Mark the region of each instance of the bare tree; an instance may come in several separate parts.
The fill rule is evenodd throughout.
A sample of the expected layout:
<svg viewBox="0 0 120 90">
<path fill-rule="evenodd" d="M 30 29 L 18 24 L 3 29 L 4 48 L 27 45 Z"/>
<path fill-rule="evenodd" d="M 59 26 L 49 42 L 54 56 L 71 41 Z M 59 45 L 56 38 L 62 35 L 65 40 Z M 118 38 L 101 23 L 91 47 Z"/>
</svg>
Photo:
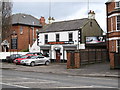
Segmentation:
<svg viewBox="0 0 120 90">
<path fill-rule="evenodd" d="M 1 44 L 3 40 L 8 39 L 11 33 L 12 19 L 11 15 L 12 17 L 11 13 L 12 15 L 12 2 L 9 1 L 11 0 L 6 0 L 4 1 L 0 1 L 0 52 L 1 50 Z"/>
<path fill-rule="evenodd" d="M 11 18 L 12 10 L 12 4 L 9 0 L 8 2 L 2 2 L 2 40 L 3 40 L 9 37 L 11 35 L 9 35 L 11 30 L 12 22 L 12 16 Z"/>
</svg>

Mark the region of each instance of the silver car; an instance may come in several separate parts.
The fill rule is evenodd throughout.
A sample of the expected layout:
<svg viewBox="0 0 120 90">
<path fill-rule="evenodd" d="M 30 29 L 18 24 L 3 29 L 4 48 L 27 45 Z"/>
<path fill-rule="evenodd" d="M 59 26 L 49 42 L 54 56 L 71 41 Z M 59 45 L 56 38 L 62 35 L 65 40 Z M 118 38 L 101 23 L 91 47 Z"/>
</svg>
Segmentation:
<svg viewBox="0 0 120 90">
<path fill-rule="evenodd" d="M 28 59 L 21 60 L 21 62 L 20 63 L 24 65 L 28 65 L 33 66 L 41 64 L 49 65 L 50 61 L 50 59 L 46 57 L 42 56 L 33 56 L 32 58 Z"/>
</svg>

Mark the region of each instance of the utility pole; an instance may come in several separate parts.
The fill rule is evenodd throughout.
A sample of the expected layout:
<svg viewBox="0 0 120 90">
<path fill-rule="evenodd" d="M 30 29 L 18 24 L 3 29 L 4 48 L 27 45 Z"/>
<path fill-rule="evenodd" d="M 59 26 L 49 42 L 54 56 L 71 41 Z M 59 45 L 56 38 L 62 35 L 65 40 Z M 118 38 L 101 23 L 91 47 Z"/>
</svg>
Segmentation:
<svg viewBox="0 0 120 90">
<path fill-rule="evenodd" d="M 0 1 L 0 52 L 2 52 L 2 45 L 1 47 L 2 39 L 2 1 Z"/>
<path fill-rule="evenodd" d="M 49 16 L 48 20 L 49 24 L 53 23 L 51 22 L 55 20 L 54 17 L 51 17 L 51 0 L 49 0 Z"/>
</svg>

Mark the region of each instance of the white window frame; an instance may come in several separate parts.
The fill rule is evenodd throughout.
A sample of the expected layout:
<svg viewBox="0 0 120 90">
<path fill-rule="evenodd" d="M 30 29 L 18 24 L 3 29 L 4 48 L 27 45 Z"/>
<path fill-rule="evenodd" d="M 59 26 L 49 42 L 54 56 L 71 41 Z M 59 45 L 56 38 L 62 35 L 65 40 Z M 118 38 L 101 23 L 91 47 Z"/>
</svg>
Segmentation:
<svg viewBox="0 0 120 90">
<path fill-rule="evenodd" d="M 118 52 L 118 48 L 119 47 L 118 44 L 118 42 L 119 39 L 120 40 L 119 38 L 118 40 L 117 40 L 116 41 L 116 52 Z"/>
<path fill-rule="evenodd" d="M 120 31 L 120 30 L 117 29 L 117 25 L 118 21 L 117 23 L 117 17 L 120 16 L 120 15 L 117 15 L 116 18 L 116 31 Z"/>
<path fill-rule="evenodd" d="M 116 1 L 115 4 L 115 8 L 117 8 L 115 9 L 120 8 L 120 1 Z M 119 3 L 119 6 L 117 6 L 117 3 Z"/>
</svg>

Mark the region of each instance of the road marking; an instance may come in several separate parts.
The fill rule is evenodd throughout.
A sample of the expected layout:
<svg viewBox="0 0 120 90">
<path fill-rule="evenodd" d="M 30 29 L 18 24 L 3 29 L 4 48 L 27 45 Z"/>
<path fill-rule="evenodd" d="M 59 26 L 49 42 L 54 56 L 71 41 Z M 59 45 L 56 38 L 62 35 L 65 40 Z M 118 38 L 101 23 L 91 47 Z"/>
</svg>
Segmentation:
<svg viewBox="0 0 120 90">
<path fill-rule="evenodd" d="M 31 88 L 29 87 L 18 85 L 13 85 L 9 83 L 0 83 L 0 84 L 4 84 L 5 85 L 17 87 L 22 88 Z"/>
<path fill-rule="evenodd" d="M 69 86 L 65 87 L 64 86 L 62 87 L 53 87 L 56 88 L 116 88 L 118 87 L 114 87 L 102 86 L 96 86 L 93 85 L 89 86 L 82 86 L 70 87 Z"/>
</svg>

